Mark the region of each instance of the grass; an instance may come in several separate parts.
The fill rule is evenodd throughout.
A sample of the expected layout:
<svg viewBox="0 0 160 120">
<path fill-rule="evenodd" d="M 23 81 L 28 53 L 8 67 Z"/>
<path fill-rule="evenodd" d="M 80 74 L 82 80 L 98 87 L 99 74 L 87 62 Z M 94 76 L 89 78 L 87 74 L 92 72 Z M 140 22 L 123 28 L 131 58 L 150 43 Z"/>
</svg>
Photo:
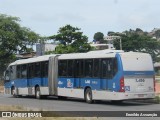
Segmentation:
<svg viewBox="0 0 160 120">
<path fill-rule="evenodd" d="M 5 105 L 0 105 L 0 111 L 24 111 L 28 109 L 25 109 L 21 106 L 17 106 L 11 105 L 13 106 Z"/>
<path fill-rule="evenodd" d="M 159 104 L 160 104 L 160 93 L 159 93 L 157 94 L 156 94 L 155 98 L 155 102 Z"/>
</svg>

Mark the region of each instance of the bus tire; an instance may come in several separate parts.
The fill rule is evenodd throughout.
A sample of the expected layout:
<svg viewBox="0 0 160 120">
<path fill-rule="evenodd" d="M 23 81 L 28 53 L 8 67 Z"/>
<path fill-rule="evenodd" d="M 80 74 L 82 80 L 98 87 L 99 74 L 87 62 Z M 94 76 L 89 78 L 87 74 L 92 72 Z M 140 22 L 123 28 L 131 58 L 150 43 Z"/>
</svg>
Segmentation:
<svg viewBox="0 0 160 120">
<path fill-rule="evenodd" d="M 85 99 L 87 103 L 91 104 L 93 102 L 92 97 L 92 92 L 90 88 L 87 88 L 85 91 Z"/>
<path fill-rule="evenodd" d="M 38 87 L 36 87 L 35 94 L 35 98 L 37 99 L 41 99 L 40 90 L 40 88 Z"/>
<path fill-rule="evenodd" d="M 12 87 L 11 90 L 11 95 L 14 97 L 16 97 L 15 91 L 15 87 Z"/>
</svg>

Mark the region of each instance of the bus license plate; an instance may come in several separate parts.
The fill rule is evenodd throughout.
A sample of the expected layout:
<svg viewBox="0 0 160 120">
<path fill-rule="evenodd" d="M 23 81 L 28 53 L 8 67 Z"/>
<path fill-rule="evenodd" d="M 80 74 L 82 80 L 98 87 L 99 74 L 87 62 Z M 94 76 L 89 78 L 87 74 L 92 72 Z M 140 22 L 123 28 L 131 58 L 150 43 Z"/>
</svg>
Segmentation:
<svg viewBox="0 0 160 120">
<path fill-rule="evenodd" d="M 144 94 L 138 94 L 138 97 L 144 97 Z"/>
</svg>

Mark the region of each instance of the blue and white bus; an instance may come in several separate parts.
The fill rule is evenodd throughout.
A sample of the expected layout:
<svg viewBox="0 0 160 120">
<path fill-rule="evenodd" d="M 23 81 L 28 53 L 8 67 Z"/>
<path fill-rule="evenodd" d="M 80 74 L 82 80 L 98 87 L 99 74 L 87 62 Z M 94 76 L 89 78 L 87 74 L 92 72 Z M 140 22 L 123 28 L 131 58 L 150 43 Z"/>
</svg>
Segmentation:
<svg viewBox="0 0 160 120">
<path fill-rule="evenodd" d="M 101 52 L 77 53 L 72 54 L 52 55 L 47 55 L 34 58 L 25 59 L 16 61 L 10 64 L 7 69 L 5 73 L 5 94 L 10 94 L 14 96 L 30 95 L 35 96 L 38 100 L 44 96 L 57 96 L 61 98 L 70 97 L 85 99 L 87 103 L 92 103 L 93 100 L 104 100 L 119 101 L 133 99 L 147 99 L 154 98 L 155 94 L 154 77 L 154 69 L 151 56 L 145 53 L 129 52 Z"/>
</svg>

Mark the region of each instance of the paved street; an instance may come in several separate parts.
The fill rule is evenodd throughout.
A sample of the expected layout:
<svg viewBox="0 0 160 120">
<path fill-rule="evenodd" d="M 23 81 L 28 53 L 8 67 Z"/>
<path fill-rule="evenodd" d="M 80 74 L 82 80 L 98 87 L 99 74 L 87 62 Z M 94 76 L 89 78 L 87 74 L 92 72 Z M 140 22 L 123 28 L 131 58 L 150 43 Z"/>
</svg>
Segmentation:
<svg viewBox="0 0 160 120">
<path fill-rule="evenodd" d="M 39 100 L 35 99 L 32 97 L 12 98 L 14 97 L 7 95 L 2 95 L 1 93 L 0 98 L 0 104 L 9 105 L 17 105 L 32 108 L 38 110 L 55 111 L 160 111 L 160 104 L 150 103 L 137 102 L 129 101 L 124 101 L 123 103 L 119 104 L 114 104 L 108 101 L 100 101 L 93 104 L 88 104 L 83 100 L 75 99 L 71 98 L 66 100 L 59 100 L 56 98 L 52 97 L 45 99 Z"/>
<path fill-rule="evenodd" d="M 96 103 L 92 104 L 88 104 L 83 100 L 75 99 L 71 98 L 66 100 L 59 100 L 56 98 L 51 97 L 47 99 L 38 100 L 32 97 L 13 98 L 13 97 L 8 95 L 4 95 L 0 94 L 0 104 L 7 105 L 14 105 L 23 106 L 24 108 L 28 108 L 37 111 L 41 110 L 46 111 L 86 111 L 114 111 L 114 112 L 110 114 L 116 114 L 116 111 L 129 111 L 127 112 L 136 111 L 160 111 L 160 104 L 148 103 L 139 102 L 127 101 L 121 104 L 112 104 L 111 102 L 107 101 L 100 101 Z M 145 120 L 157 120 L 160 118 L 155 118 L 149 117 L 148 118 L 140 117 L 142 118 L 136 117 L 137 118 L 133 117 L 99 117 L 99 120 L 123 120 L 140 120 L 138 119 Z M 92 112 L 90 112 L 90 114 L 95 114 Z M 80 112 L 79 116 L 80 114 L 83 118 L 83 116 Z M 62 112 L 64 113 L 66 112 Z M 83 113 L 85 112 L 81 112 Z M 108 112 L 107 113 L 108 115 Z"/>
</svg>

